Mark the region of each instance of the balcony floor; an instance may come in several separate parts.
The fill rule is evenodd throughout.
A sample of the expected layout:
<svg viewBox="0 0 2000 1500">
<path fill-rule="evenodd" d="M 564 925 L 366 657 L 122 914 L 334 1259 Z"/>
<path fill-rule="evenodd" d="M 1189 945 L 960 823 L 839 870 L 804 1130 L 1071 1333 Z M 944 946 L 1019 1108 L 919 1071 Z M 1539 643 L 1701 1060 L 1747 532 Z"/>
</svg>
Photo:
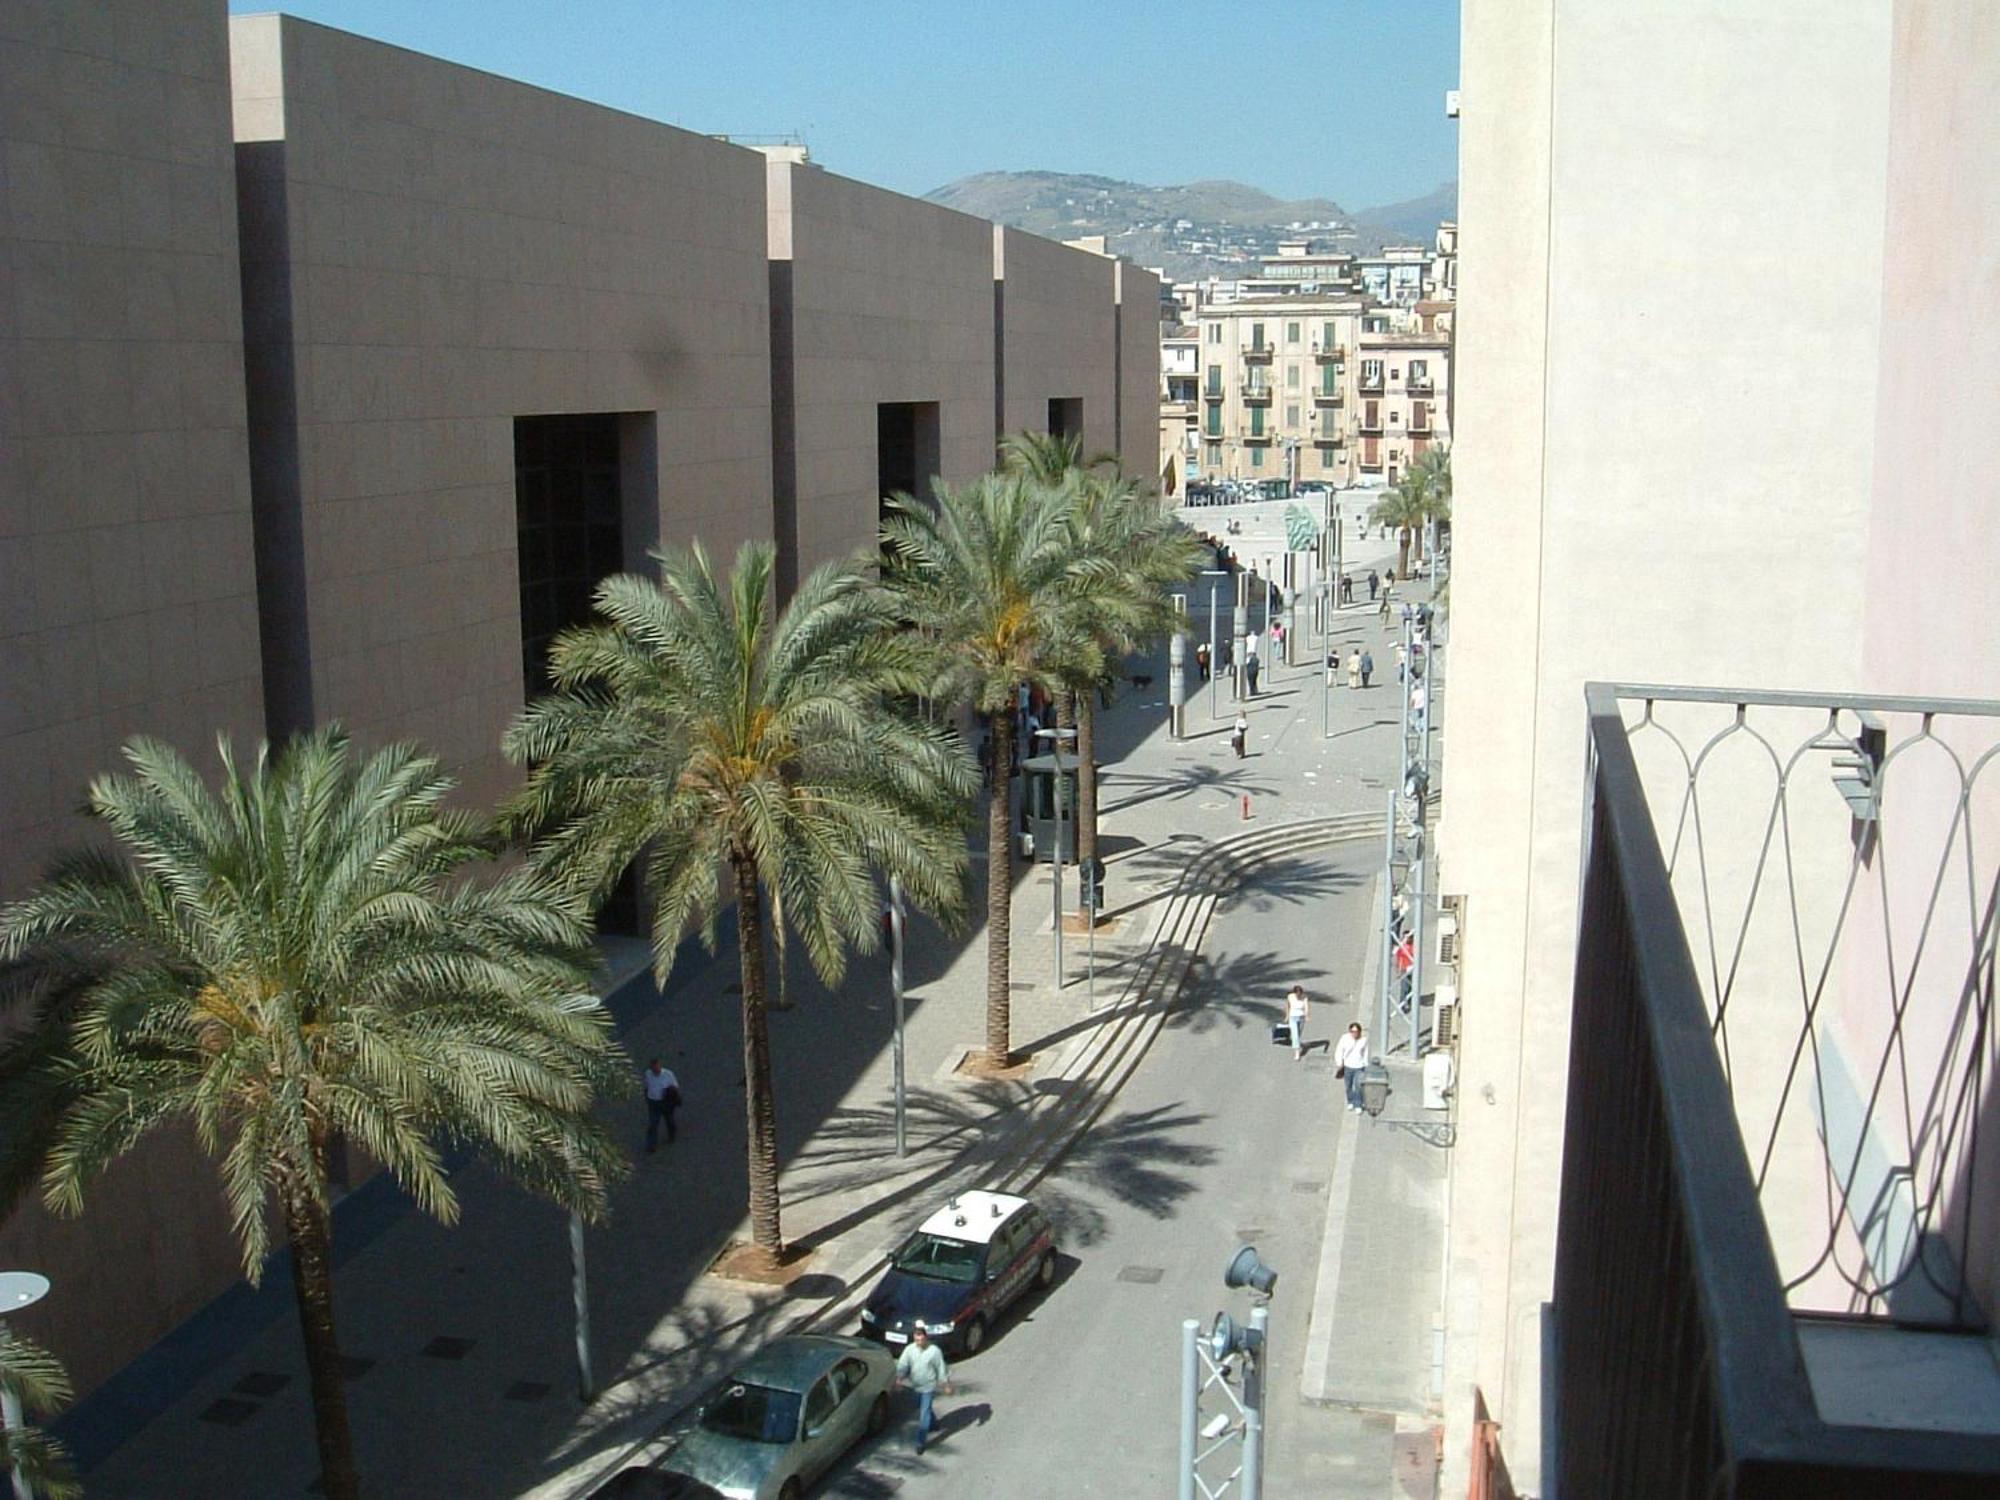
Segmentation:
<svg viewBox="0 0 2000 1500">
<path fill-rule="evenodd" d="M 1799 1319 L 1800 1344 L 1820 1418 L 1832 1424 L 1864 1427 L 2000 1435 L 2000 1369 L 1991 1343 L 1981 1335 L 1902 1329 L 1888 1324 Z"/>
</svg>

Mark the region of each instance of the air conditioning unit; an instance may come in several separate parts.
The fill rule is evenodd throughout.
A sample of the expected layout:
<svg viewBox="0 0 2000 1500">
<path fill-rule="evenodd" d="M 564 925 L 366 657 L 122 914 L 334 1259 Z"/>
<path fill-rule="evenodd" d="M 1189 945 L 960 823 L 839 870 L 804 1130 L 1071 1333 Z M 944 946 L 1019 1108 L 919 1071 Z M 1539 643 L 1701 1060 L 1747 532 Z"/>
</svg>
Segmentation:
<svg viewBox="0 0 2000 1500">
<path fill-rule="evenodd" d="M 1458 1016 L 1459 1000 L 1456 985 L 1440 982 L 1435 989 L 1434 1045 L 1441 1048 L 1455 1047 L 1458 1041 Z"/>
<path fill-rule="evenodd" d="M 1442 965 L 1456 965 L 1458 960 L 1458 923 L 1455 914 L 1448 911 L 1441 913 L 1437 928 L 1437 961 Z"/>
</svg>

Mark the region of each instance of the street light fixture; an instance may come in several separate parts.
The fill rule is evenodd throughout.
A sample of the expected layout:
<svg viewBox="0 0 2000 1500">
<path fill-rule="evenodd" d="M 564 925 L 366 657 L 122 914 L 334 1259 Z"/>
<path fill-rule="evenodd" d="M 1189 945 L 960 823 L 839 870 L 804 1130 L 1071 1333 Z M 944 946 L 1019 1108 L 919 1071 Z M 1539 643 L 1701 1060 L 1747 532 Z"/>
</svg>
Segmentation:
<svg viewBox="0 0 2000 1500">
<path fill-rule="evenodd" d="M 9 1315 L 20 1312 L 40 1301 L 50 1290 L 50 1280 L 36 1272 L 0 1272 L 0 1324 Z M 0 1431 L 12 1432 L 24 1427 L 24 1416 L 18 1396 L 11 1388 L 0 1387 Z M 34 1500 L 32 1489 L 27 1479 L 17 1468 L 13 1475 L 13 1493 L 17 1500 Z"/>
<path fill-rule="evenodd" d="M 1058 992 L 1065 988 L 1062 931 L 1063 907 L 1062 886 L 1065 779 L 1061 755 L 1064 742 L 1076 740 L 1078 732 L 1075 728 L 1056 727 L 1036 729 L 1036 737 L 1049 739 L 1053 764 L 1055 827 L 1052 845 L 1052 884 L 1055 985 Z"/>
</svg>

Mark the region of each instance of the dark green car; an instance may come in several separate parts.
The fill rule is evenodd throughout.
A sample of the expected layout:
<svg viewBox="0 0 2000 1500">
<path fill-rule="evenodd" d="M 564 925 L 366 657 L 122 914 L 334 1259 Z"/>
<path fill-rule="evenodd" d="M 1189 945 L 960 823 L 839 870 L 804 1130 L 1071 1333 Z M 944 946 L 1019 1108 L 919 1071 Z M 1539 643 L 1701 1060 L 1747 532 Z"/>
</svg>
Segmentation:
<svg viewBox="0 0 2000 1500">
<path fill-rule="evenodd" d="M 707 1485 L 729 1500 L 797 1500 L 862 1437 L 879 1434 L 887 1424 L 894 1357 L 866 1340 L 834 1335 L 793 1335 L 773 1341 L 750 1357 L 705 1399 L 693 1419 L 658 1461 L 655 1472 Z"/>
</svg>

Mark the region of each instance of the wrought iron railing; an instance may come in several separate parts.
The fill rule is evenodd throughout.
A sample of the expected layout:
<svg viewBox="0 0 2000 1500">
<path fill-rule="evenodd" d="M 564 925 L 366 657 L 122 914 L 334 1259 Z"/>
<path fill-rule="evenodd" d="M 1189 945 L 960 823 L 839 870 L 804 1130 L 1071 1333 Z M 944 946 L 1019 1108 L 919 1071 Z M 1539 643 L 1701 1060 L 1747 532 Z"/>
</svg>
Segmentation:
<svg viewBox="0 0 2000 1500">
<path fill-rule="evenodd" d="M 1549 1471 L 1558 1496 L 1916 1496 L 2000 1493 L 2000 1384 L 1986 1335 L 2000 1246 L 2000 1179 L 1980 1127 L 1995 1110 L 1994 970 L 1996 846 L 2000 836 L 2000 704 L 1590 685 L 1591 786 L 1579 927 L 1555 1289 Z"/>
</svg>

